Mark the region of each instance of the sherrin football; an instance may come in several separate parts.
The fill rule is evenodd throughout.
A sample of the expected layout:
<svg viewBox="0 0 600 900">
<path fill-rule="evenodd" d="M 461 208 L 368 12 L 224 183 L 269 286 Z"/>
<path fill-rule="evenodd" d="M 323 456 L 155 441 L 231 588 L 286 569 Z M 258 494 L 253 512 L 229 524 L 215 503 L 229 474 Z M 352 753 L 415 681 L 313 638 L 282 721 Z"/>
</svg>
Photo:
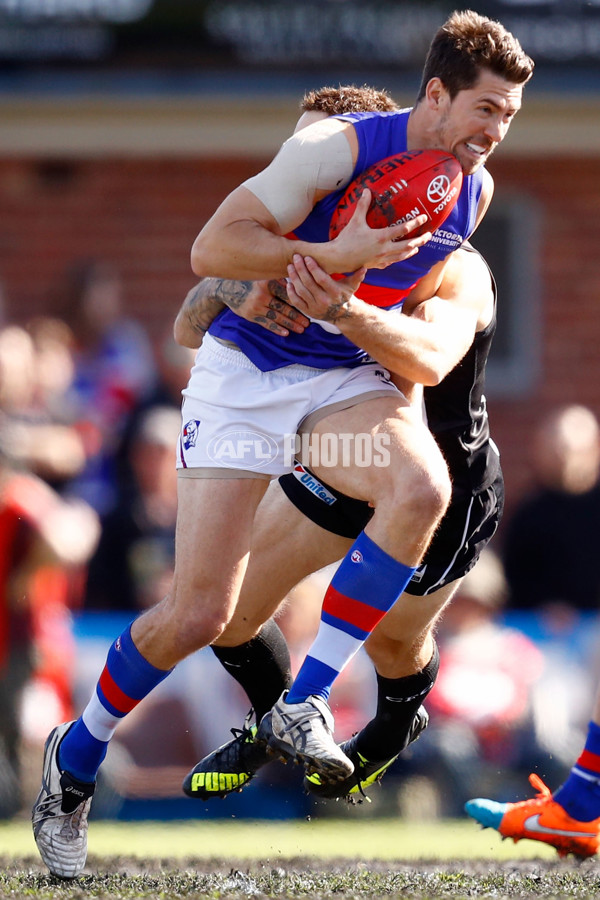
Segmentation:
<svg viewBox="0 0 600 900">
<path fill-rule="evenodd" d="M 329 238 L 333 239 L 345 226 L 353 215 L 357 201 L 365 188 L 371 189 L 372 198 L 366 220 L 372 228 L 381 228 L 410 221 L 422 213 L 428 216 L 427 223 L 409 235 L 415 236 L 428 231 L 432 232 L 442 224 L 451 212 L 458 199 L 462 184 L 462 170 L 457 158 L 445 151 L 428 149 L 409 151 L 388 157 L 371 166 L 355 178 L 348 187 L 334 211 L 330 225 Z"/>
</svg>

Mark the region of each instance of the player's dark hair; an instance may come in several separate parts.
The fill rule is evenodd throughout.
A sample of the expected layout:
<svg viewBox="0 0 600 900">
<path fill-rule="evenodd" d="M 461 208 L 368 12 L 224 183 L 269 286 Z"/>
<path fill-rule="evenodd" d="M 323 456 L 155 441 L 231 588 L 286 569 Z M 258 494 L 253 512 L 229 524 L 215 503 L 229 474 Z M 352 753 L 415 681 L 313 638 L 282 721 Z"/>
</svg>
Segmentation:
<svg viewBox="0 0 600 900">
<path fill-rule="evenodd" d="M 462 90 L 470 89 L 477 81 L 482 69 L 487 69 L 514 84 L 525 84 L 533 74 L 534 62 L 523 50 L 518 40 L 498 22 L 482 16 L 472 10 L 455 11 L 439 29 L 432 40 L 424 66 L 417 102 L 424 97 L 428 82 L 435 77 L 440 79 L 452 99 Z"/>
<path fill-rule="evenodd" d="M 367 85 L 359 87 L 354 85 L 341 85 L 337 87 L 327 86 L 307 92 L 300 103 L 303 112 L 316 111 L 322 112 L 329 116 L 352 112 L 377 111 L 395 111 L 400 108 L 386 91 L 377 89 Z"/>
</svg>

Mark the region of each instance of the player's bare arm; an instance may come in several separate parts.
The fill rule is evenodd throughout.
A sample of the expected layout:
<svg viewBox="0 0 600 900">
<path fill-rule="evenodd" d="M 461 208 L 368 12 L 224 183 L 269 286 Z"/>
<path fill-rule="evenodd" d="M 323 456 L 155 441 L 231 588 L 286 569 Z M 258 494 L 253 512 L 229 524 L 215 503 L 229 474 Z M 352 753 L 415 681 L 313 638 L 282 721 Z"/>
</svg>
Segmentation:
<svg viewBox="0 0 600 900">
<path fill-rule="evenodd" d="M 407 298 L 403 314 L 393 314 L 370 305 L 354 296 L 354 291 L 360 282 L 359 272 L 341 280 L 331 279 L 311 258 L 295 260 L 289 271 L 288 295 L 294 304 L 313 317 L 335 322 L 342 333 L 393 372 L 410 381 L 426 385 L 437 385 L 462 358 L 471 344 L 475 333 L 489 321 L 493 308 L 493 295 L 488 270 L 476 254 L 458 250 L 445 263 L 443 280 L 435 296 L 425 300 Z"/>
<path fill-rule="evenodd" d="M 177 315 L 174 325 L 174 337 L 176 342 L 183 346 L 195 349 L 199 347 L 205 334 L 214 318 L 227 306 L 241 317 L 260 325 L 273 333 L 286 337 L 292 330 L 300 334 L 310 324 L 310 320 L 287 302 L 286 286 L 283 280 L 256 282 L 206 278 L 189 291 Z"/>
<path fill-rule="evenodd" d="M 194 349 L 200 346 L 204 335 L 213 320 L 225 307 L 225 303 L 217 297 L 215 288 L 217 279 L 204 279 L 189 290 L 175 319 L 173 332 L 175 341 L 182 346 Z"/>
<path fill-rule="evenodd" d="M 202 277 L 212 276 L 245 280 L 256 280 L 283 277 L 295 253 L 314 256 L 327 273 L 354 271 L 360 267 L 383 268 L 414 255 L 432 236 L 429 232 L 415 238 L 411 233 L 427 221 L 426 217 L 418 217 L 410 222 L 379 229 L 372 229 L 365 221 L 370 202 L 370 192 L 366 191 L 357 204 L 354 216 L 344 230 L 332 241 L 316 243 L 291 239 L 285 236 L 302 223 L 319 199 L 349 183 L 353 174 L 354 158 L 351 143 L 347 134 L 354 135 L 353 126 L 336 120 L 328 119 L 303 129 L 287 140 L 269 167 L 234 190 L 224 201 L 204 227 L 194 242 L 191 258 L 193 272 Z"/>
<path fill-rule="evenodd" d="M 310 323 L 308 318 L 288 303 L 285 279 L 272 279 L 268 281 L 250 282 L 240 282 L 225 280 L 219 282 L 217 289 L 225 304 L 239 316 L 260 325 L 267 330 L 285 337 L 292 331 L 301 334 Z"/>
</svg>

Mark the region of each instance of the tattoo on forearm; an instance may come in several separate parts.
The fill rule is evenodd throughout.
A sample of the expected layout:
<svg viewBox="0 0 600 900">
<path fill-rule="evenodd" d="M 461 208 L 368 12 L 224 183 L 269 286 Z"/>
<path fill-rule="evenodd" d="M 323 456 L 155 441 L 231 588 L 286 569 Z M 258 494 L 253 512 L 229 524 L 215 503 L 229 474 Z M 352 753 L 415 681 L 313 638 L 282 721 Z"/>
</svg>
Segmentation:
<svg viewBox="0 0 600 900">
<path fill-rule="evenodd" d="M 205 278 L 189 292 L 186 302 L 186 309 L 189 323 L 195 333 L 204 335 L 217 314 L 226 306 L 234 310 L 240 308 L 246 300 L 254 284 L 250 281 L 240 281 L 212 278 Z"/>
<path fill-rule="evenodd" d="M 219 280 L 216 285 L 214 294 L 215 298 L 229 307 L 234 310 L 240 308 L 246 300 L 251 291 L 253 286 L 253 282 L 247 281 Z"/>
<path fill-rule="evenodd" d="M 188 293 L 182 312 L 186 314 L 189 325 L 197 334 L 204 335 L 217 314 L 226 306 L 234 311 L 240 310 L 249 298 L 254 288 L 254 282 L 212 278 L 205 278 Z M 273 331 L 278 331 L 280 327 L 277 323 L 278 315 L 293 321 L 297 320 L 300 314 L 295 308 L 289 305 L 285 285 L 274 279 L 268 282 L 268 288 L 271 295 L 266 311 L 261 315 L 254 315 L 251 320 Z"/>
<path fill-rule="evenodd" d="M 346 301 L 341 301 L 336 303 L 332 303 L 329 307 L 326 314 L 323 318 L 325 321 L 334 322 L 341 319 L 350 318 L 351 314 Z"/>
<path fill-rule="evenodd" d="M 203 335 L 207 330 L 215 314 L 214 305 L 210 297 L 206 295 L 206 286 L 203 280 L 190 291 L 186 300 L 186 305 L 188 320 L 194 332 Z"/>
</svg>

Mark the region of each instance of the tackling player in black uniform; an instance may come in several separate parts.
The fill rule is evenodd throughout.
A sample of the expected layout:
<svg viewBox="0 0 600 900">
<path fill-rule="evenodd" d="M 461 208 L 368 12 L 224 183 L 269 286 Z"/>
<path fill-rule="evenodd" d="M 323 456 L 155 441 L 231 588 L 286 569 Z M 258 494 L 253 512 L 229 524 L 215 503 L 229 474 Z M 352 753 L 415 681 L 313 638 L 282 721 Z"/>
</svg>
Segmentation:
<svg viewBox="0 0 600 900">
<path fill-rule="evenodd" d="M 448 464 L 453 484 L 452 502 L 421 565 L 405 591 L 422 597 L 463 576 L 472 568 L 482 548 L 489 540 L 490 512 L 497 508 L 497 498 L 502 496 L 502 478 L 498 448 L 491 439 L 484 390 L 486 364 L 496 327 L 495 303 L 493 316 L 487 327 L 477 333 L 465 357 L 436 387 L 425 387 L 424 396 L 427 421 Z M 365 526 L 373 512 L 367 503 L 348 497 L 320 481 L 304 465 L 294 473 L 280 477 L 279 483 L 291 502 L 315 523 L 335 534 L 354 539 Z M 466 243 L 462 249 L 468 252 L 478 252 Z M 309 473 L 310 478 L 303 478 L 303 472 Z M 325 493 L 318 490 L 318 484 L 324 488 Z"/>
</svg>

